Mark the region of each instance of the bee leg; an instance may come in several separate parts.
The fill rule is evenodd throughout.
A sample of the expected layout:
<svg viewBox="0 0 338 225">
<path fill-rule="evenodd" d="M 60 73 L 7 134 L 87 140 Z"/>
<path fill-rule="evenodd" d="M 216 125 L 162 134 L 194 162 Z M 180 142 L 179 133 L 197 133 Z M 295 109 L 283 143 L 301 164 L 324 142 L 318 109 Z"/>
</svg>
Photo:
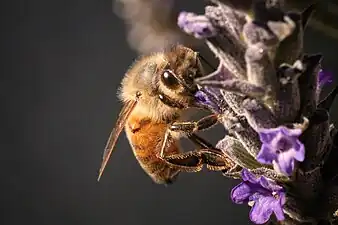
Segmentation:
<svg viewBox="0 0 338 225">
<path fill-rule="evenodd" d="M 213 162 L 211 157 L 209 161 L 210 162 L 206 162 L 203 164 L 206 164 L 208 169 L 211 170 L 217 171 L 228 172 L 229 170 L 233 170 L 236 166 L 236 165 L 230 158 L 230 157 L 220 150 L 216 148 L 210 143 L 204 139 L 195 134 L 189 134 L 188 139 L 192 141 L 195 145 L 200 146 L 198 147 L 209 149 L 210 153 L 214 152 L 208 156 L 211 156 L 213 155 L 218 157 L 220 153 L 221 154 L 221 158 L 219 158 L 224 164 L 217 162 L 217 158 L 213 159 L 216 160 Z"/>
<path fill-rule="evenodd" d="M 189 141 L 190 140 L 196 145 L 200 147 L 205 151 L 203 156 L 205 157 L 203 163 L 206 164 L 207 168 L 211 170 L 220 171 L 224 172 L 230 170 L 236 165 L 231 158 L 222 151 L 216 148 L 210 143 L 196 134 L 190 134 L 188 137 Z"/>
<path fill-rule="evenodd" d="M 201 170 L 203 166 L 202 160 L 200 156 L 195 154 L 192 154 L 192 152 L 187 152 L 176 154 L 170 155 L 166 155 L 164 154 L 167 147 L 167 144 L 170 137 L 170 130 L 169 128 L 165 134 L 165 135 L 160 153 L 157 157 L 163 160 L 168 164 L 179 170 L 177 171 L 181 171 L 196 172 Z"/>
<path fill-rule="evenodd" d="M 176 122 L 171 125 L 167 131 L 165 135 L 163 144 L 160 155 L 159 157 L 166 161 L 169 164 L 177 168 L 178 167 L 181 171 L 190 172 L 196 172 L 201 170 L 204 164 L 208 169 L 216 171 L 225 171 L 229 170 L 235 166 L 235 163 L 224 153 L 220 150 L 216 149 L 213 145 L 202 138 L 195 134 L 195 132 L 207 129 L 215 125 L 218 121 L 218 115 L 210 115 L 203 118 L 196 122 Z M 186 134 L 188 139 L 192 141 L 196 145 L 201 149 L 192 151 L 169 155 L 164 154 L 167 142 L 171 132 L 182 132 Z"/>
<path fill-rule="evenodd" d="M 161 158 L 167 163 L 172 166 L 180 169 L 180 171 L 191 172 L 199 172 L 205 164 L 209 170 L 225 172 L 232 169 L 236 164 L 224 153 L 221 150 L 217 149 L 211 144 L 202 138 L 194 134 L 189 134 L 188 137 L 191 141 L 197 145 L 200 149 L 192 151 L 175 154 L 167 155 L 164 154 L 166 147 L 162 148 L 162 155 L 158 156 Z M 168 128 L 167 137 L 170 135 L 170 131 Z"/>
<path fill-rule="evenodd" d="M 202 138 L 195 134 L 195 132 L 208 129 L 215 125 L 218 121 L 218 115 L 214 114 L 205 117 L 196 122 L 176 122 L 172 124 L 168 129 L 172 132 L 182 132 L 186 134 L 188 139 L 189 139 L 196 145 L 201 148 L 208 149 L 216 149 L 214 146 Z"/>
<path fill-rule="evenodd" d="M 207 129 L 215 125 L 218 121 L 218 116 L 215 114 L 204 117 L 196 122 L 174 122 L 169 128 L 165 134 L 160 154 L 161 159 L 164 155 L 164 151 L 166 147 L 167 142 L 171 132 L 182 132 L 186 134 L 190 140 L 191 140 L 197 145 L 201 148 L 208 148 L 215 149 L 213 146 L 201 138 L 196 135 L 192 134 L 195 132 Z"/>
<path fill-rule="evenodd" d="M 187 134 L 191 134 L 195 132 L 205 130 L 210 128 L 215 125 L 218 121 L 219 117 L 217 116 L 219 115 L 214 114 L 204 117 L 196 122 L 175 122 L 171 125 L 169 129 L 174 132 L 182 132 Z"/>
<path fill-rule="evenodd" d="M 168 179 L 166 181 L 165 185 L 170 185 L 174 183 L 177 179 L 179 174 L 180 174 L 181 171 L 180 170 L 176 170 L 175 168 L 176 172 L 172 174 L 172 171 L 170 170 L 169 169 L 167 175 Z"/>
<path fill-rule="evenodd" d="M 201 149 L 211 149 L 219 151 L 221 150 L 219 150 L 212 145 L 214 144 L 212 144 L 199 136 L 197 134 L 191 133 L 193 134 L 189 134 L 188 133 L 187 138 L 191 141 L 197 146 Z"/>
<path fill-rule="evenodd" d="M 166 161 L 168 164 L 180 169 L 181 171 L 190 172 L 199 172 L 205 164 L 209 170 L 218 171 L 222 171 L 231 169 L 235 164 L 224 154 L 220 150 L 206 149 L 201 149 L 199 150 L 191 151 L 182 153 L 165 156 L 162 159 Z"/>
</svg>

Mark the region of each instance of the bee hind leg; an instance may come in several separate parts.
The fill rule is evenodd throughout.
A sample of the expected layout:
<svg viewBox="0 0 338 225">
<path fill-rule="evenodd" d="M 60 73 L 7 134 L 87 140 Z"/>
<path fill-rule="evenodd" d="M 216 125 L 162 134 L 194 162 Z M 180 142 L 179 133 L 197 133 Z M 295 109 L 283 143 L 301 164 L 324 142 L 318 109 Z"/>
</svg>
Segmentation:
<svg viewBox="0 0 338 225">
<path fill-rule="evenodd" d="M 211 144 L 205 140 L 194 133 L 194 132 L 207 129 L 215 125 L 218 121 L 218 115 L 211 115 L 207 116 L 196 122 L 176 122 L 171 125 L 166 134 L 165 139 L 163 146 L 161 150 L 160 157 L 167 162 L 167 163 L 180 168 L 180 170 L 188 172 L 196 172 L 201 170 L 204 164 L 208 169 L 216 171 L 225 171 L 231 169 L 235 165 L 233 161 L 226 155 L 221 151 L 217 149 Z M 170 155 L 164 155 L 165 150 L 166 142 L 171 132 L 182 132 L 186 134 L 188 139 L 190 139 L 199 149 L 197 150 Z"/>
<path fill-rule="evenodd" d="M 181 171 L 190 172 L 199 172 L 205 164 L 209 170 L 217 171 L 221 171 L 228 170 L 234 166 L 233 162 L 224 154 L 221 151 L 213 149 L 200 149 L 197 150 L 176 154 L 165 156 L 162 159 L 166 161 L 169 164 L 175 167 L 180 169 Z"/>
</svg>

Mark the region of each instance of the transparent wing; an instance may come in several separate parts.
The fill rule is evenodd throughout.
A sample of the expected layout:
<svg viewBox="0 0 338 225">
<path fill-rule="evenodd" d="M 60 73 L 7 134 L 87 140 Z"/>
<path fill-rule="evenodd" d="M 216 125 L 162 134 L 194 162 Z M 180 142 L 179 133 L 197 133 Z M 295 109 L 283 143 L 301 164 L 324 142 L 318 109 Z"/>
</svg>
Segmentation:
<svg viewBox="0 0 338 225">
<path fill-rule="evenodd" d="M 127 120 L 129 116 L 135 107 L 137 103 L 137 101 L 131 101 L 126 103 L 123 107 L 120 112 L 115 126 L 110 135 L 105 148 L 101 165 L 99 172 L 98 181 L 99 181 L 101 177 L 109 159 L 112 153 L 117 140 L 122 130 L 123 130 Z"/>
</svg>

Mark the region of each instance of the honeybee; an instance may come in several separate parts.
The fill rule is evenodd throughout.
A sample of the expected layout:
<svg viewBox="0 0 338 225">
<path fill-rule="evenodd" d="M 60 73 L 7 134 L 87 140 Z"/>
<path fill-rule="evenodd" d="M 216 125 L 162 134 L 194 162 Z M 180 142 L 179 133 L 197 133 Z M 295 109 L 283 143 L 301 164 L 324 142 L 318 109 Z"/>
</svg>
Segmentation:
<svg viewBox="0 0 338 225">
<path fill-rule="evenodd" d="M 195 134 L 196 131 L 207 129 L 216 124 L 218 120 L 218 115 L 209 115 L 196 122 L 179 122 L 179 120 L 187 108 L 196 107 L 195 94 L 199 89 L 194 82 L 195 78 L 202 76 L 203 69 L 197 53 L 191 49 L 181 45 L 177 45 L 165 51 L 144 56 L 133 65 L 126 74 L 122 81 L 119 96 L 124 104 L 114 128 L 110 135 L 106 145 L 98 178 L 99 180 L 109 159 L 119 135 L 124 128 L 134 154 L 140 165 L 156 184 L 169 184 L 173 182 L 181 171 L 190 172 L 196 172 L 201 170 L 205 163 L 209 169 L 218 171 L 230 169 L 233 165 L 231 160 L 219 150 L 215 149 L 211 144 Z M 181 153 L 178 141 L 182 133 L 200 148 L 198 150 Z"/>
</svg>

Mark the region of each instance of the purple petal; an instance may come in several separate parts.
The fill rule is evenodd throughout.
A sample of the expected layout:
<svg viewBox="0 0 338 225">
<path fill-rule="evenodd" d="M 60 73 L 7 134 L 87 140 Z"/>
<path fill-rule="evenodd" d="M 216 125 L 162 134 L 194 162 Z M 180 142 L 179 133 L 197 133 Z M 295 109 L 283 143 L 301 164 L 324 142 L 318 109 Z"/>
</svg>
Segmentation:
<svg viewBox="0 0 338 225">
<path fill-rule="evenodd" d="M 256 192 L 252 194 L 249 198 L 249 201 L 253 201 L 255 202 L 259 200 L 260 198 L 264 198 L 268 196 L 272 196 L 270 192 L 262 188 L 262 189 L 258 191 L 260 192 Z"/>
<path fill-rule="evenodd" d="M 255 159 L 259 162 L 263 164 L 271 164 L 277 157 L 277 156 L 276 152 L 272 151 L 272 150 L 268 145 L 264 144 L 263 144 L 260 151 Z"/>
<path fill-rule="evenodd" d="M 275 203 L 271 205 L 273 211 L 278 221 L 281 221 L 285 219 L 285 218 L 282 206 L 285 204 L 285 194 L 283 193 L 279 193 L 281 194 L 279 197 L 278 195 L 279 199 L 278 201 L 276 198 L 276 202 L 273 202 Z M 282 199 L 284 200 L 281 200 Z"/>
<path fill-rule="evenodd" d="M 286 152 L 280 153 L 277 158 L 276 163 L 278 167 L 278 170 L 283 173 L 289 175 L 291 175 L 294 168 L 294 158 L 295 152 L 293 151 L 288 151 Z"/>
<path fill-rule="evenodd" d="M 243 170 L 242 168 L 241 175 L 243 181 L 247 181 L 253 184 L 255 184 L 259 182 L 258 178 L 248 170 L 244 168 Z"/>
<path fill-rule="evenodd" d="M 300 129 L 288 129 L 287 127 L 282 126 L 280 127 L 280 131 L 281 131 L 283 135 L 288 136 L 297 137 L 301 135 L 302 134 L 302 130 Z"/>
<path fill-rule="evenodd" d="M 271 206 L 275 205 L 277 200 L 273 197 L 272 196 L 266 197 L 261 196 L 261 197 L 256 200 L 250 212 L 250 220 L 255 223 L 258 224 L 262 224 L 266 223 L 269 219 L 273 211 L 273 207 Z"/>
<path fill-rule="evenodd" d="M 279 199 L 279 203 L 282 207 L 286 202 L 286 196 L 285 192 L 280 191 L 278 193 Z"/>
<path fill-rule="evenodd" d="M 262 224 L 267 222 L 271 216 L 273 211 L 276 216 L 276 217 L 279 221 L 285 219 L 284 213 L 282 207 L 285 203 L 285 194 L 282 192 L 280 192 L 277 199 L 275 196 L 271 196 L 257 195 L 254 205 L 251 210 L 250 213 L 250 217 L 251 221 L 257 224 Z"/>
<path fill-rule="evenodd" d="M 273 181 L 271 180 L 269 180 L 263 176 L 261 177 L 260 178 L 260 185 L 264 188 L 271 191 L 271 192 L 280 191 L 283 189 L 282 187 L 277 184 Z"/>
<path fill-rule="evenodd" d="M 297 140 L 294 147 L 295 151 L 294 159 L 295 159 L 300 162 L 304 161 L 305 157 L 305 148 L 303 144 L 298 140 Z"/>
<path fill-rule="evenodd" d="M 302 129 L 289 129 L 284 126 L 278 126 L 280 127 L 269 129 L 263 129 L 259 131 L 260 138 L 263 144 L 262 145 L 261 150 L 256 157 L 257 161 L 263 164 L 274 164 L 274 167 L 276 170 L 285 174 L 291 174 L 294 167 L 294 158 L 298 161 L 303 161 L 305 157 L 305 151 L 304 146 L 298 139 L 302 132 Z"/>
<path fill-rule="evenodd" d="M 259 135 L 261 142 L 266 143 L 270 143 L 273 139 L 279 132 L 279 130 L 275 128 L 271 129 L 260 129 L 259 131 Z"/>
<path fill-rule="evenodd" d="M 235 186 L 231 191 L 231 199 L 234 203 L 239 204 L 241 204 L 248 201 L 248 198 L 252 195 L 251 188 L 249 185 L 244 182 L 243 182 Z"/>
<path fill-rule="evenodd" d="M 275 127 L 277 128 L 262 128 L 258 131 L 260 132 L 267 133 L 276 133 L 280 132 L 280 127 Z"/>
<path fill-rule="evenodd" d="M 284 213 L 282 207 L 275 207 L 277 208 L 273 208 L 275 209 L 273 210 L 276 217 L 278 221 L 281 221 L 285 219 Z"/>
</svg>

